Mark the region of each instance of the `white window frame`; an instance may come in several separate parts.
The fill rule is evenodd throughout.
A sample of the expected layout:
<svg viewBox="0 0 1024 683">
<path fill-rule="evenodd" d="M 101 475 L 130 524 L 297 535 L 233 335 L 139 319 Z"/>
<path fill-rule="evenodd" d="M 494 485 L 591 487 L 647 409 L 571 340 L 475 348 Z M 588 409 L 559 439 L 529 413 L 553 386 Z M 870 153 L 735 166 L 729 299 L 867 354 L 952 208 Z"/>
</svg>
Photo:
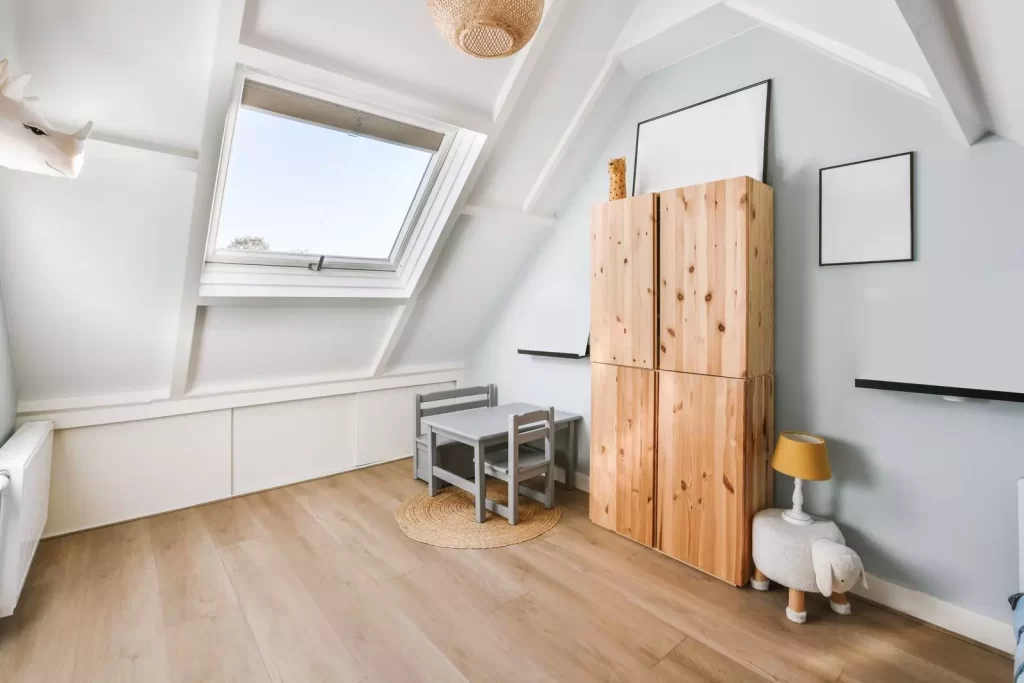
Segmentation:
<svg viewBox="0 0 1024 683">
<path fill-rule="evenodd" d="M 255 275 L 274 274 L 283 275 L 299 273 L 304 275 L 361 274 L 374 278 L 399 274 L 408 260 L 412 245 L 426 224 L 425 213 L 438 194 L 452 190 L 441 182 L 459 131 L 457 127 L 421 117 L 406 115 L 310 88 L 244 67 L 239 67 L 236 72 L 225 124 L 208 230 L 204 274 L 234 274 L 236 283 L 247 280 L 246 274 Z M 335 104 L 436 132 L 444 136 L 441 145 L 431 160 L 416 191 L 388 258 L 366 258 L 325 255 L 321 271 L 314 272 L 307 267 L 319 261 L 321 254 L 293 254 L 270 252 L 227 252 L 216 247 L 224 191 L 231 157 L 231 149 L 244 87 L 247 81 Z"/>
</svg>

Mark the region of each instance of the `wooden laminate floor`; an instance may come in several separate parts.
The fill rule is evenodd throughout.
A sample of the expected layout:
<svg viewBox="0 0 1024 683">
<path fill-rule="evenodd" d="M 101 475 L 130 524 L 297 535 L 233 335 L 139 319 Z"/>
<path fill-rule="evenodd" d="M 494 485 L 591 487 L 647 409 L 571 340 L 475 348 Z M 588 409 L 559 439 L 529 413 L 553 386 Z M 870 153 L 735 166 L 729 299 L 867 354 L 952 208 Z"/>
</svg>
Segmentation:
<svg viewBox="0 0 1024 683">
<path fill-rule="evenodd" d="M 785 591 L 765 593 L 731 587 L 588 523 L 585 494 L 557 491 L 565 513 L 557 528 L 533 542 L 494 550 L 446 550 L 419 544 L 401 534 L 392 516 L 400 501 L 424 486 L 411 480 L 408 460 L 294 486 L 43 542 L 16 615 L 0 622 L 0 682 L 213 681 L 651 681 L 840 681 L 844 683 L 1009 681 L 1011 660 L 856 600 L 852 618 L 829 613 L 824 599 L 808 596 L 809 623 L 797 627 L 784 618 Z"/>
</svg>

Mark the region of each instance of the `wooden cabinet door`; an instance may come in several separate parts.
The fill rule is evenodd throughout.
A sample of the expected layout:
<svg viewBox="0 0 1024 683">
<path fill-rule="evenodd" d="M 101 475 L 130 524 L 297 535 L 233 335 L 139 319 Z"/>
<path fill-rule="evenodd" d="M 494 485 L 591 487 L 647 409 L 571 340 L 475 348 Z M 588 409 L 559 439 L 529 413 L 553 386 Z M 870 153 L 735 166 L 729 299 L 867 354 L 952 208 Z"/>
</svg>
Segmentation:
<svg viewBox="0 0 1024 683">
<path fill-rule="evenodd" d="M 660 226 L 659 369 L 740 378 L 748 378 L 773 372 L 773 195 L 770 187 L 747 177 L 739 177 L 660 193 Z"/>
<path fill-rule="evenodd" d="M 771 375 L 745 380 L 660 371 L 659 375 L 657 479 L 657 549 L 735 585 L 745 585 L 750 575 L 750 531 L 753 514 L 767 506 L 771 492 L 769 454 L 773 432 L 773 388 Z"/>
<path fill-rule="evenodd" d="M 595 362 L 651 369 L 655 369 L 656 259 L 655 249 L 657 233 L 656 218 L 656 195 L 648 195 L 598 204 L 592 209 L 591 356 Z"/>
<path fill-rule="evenodd" d="M 590 520 L 595 523 L 651 547 L 654 540 L 655 403 L 656 372 L 652 371 L 592 363 L 591 455 L 590 462 Z"/>
</svg>

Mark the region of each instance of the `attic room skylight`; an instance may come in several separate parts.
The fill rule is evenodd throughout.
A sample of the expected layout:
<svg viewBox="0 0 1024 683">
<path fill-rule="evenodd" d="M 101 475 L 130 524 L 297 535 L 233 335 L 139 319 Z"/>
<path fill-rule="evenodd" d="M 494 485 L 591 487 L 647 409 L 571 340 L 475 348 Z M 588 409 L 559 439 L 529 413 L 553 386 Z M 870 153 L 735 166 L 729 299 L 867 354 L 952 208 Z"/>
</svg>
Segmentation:
<svg viewBox="0 0 1024 683">
<path fill-rule="evenodd" d="M 325 269 L 396 271 L 452 141 L 454 131 L 435 129 L 246 78 L 228 123 L 206 259 L 208 263 L 262 265 L 318 270 Z"/>
</svg>

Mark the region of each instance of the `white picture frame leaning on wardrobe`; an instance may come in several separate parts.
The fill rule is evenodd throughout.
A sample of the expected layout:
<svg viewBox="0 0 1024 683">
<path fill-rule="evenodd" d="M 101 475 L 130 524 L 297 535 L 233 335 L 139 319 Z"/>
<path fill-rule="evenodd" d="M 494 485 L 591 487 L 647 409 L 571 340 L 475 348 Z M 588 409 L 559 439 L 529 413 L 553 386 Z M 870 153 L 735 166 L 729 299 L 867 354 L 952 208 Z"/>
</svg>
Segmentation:
<svg viewBox="0 0 1024 683">
<path fill-rule="evenodd" d="M 819 169 L 819 266 L 914 261 L 914 152 L 896 154 Z"/>
<path fill-rule="evenodd" d="M 771 83 L 769 79 L 639 122 L 637 126 L 632 196 L 707 183 L 747 175 L 766 184 L 770 117 Z"/>
</svg>

